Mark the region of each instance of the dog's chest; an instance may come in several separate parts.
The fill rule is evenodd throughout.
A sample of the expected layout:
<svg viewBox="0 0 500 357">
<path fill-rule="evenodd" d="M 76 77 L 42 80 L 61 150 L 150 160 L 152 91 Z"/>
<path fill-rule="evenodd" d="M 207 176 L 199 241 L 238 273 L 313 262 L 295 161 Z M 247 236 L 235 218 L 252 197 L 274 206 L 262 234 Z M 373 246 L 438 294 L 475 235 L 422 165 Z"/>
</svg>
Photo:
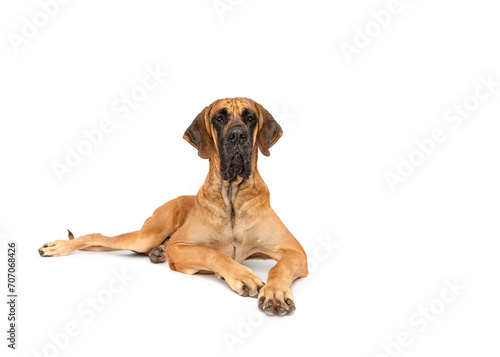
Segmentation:
<svg viewBox="0 0 500 357">
<path fill-rule="evenodd" d="M 240 185 L 241 180 L 224 186 L 222 190 L 223 203 L 220 205 L 224 207 L 225 214 L 218 221 L 218 227 L 214 227 L 215 234 L 212 241 L 209 245 L 223 251 L 229 256 L 235 260 L 241 262 L 256 251 L 254 250 L 261 245 L 258 234 L 257 217 L 260 215 L 259 210 L 254 208 L 253 204 L 256 193 L 249 190 Z"/>
<path fill-rule="evenodd" d="M 244 221 L 239 220 L 236 218 L 228 218 L 227 221 L 219 227 L 218 233 L 214 238 L 210 245 L 215 248 L 222 250 L 229 256 L 235 260 L 241 262 L 245 260 L 249 256 L 255 252 L 255 248 L 260 245 L 258 237 L 254 234 L 251 225 Z"/>
</svg>

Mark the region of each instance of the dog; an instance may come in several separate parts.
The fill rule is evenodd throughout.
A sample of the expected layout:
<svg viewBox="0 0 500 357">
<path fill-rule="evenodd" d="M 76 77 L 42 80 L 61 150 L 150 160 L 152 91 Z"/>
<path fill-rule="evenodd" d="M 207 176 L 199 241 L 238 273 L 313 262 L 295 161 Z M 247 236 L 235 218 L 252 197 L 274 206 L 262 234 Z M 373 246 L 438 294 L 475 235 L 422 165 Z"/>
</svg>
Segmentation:
<svg viewBox="0 0 500 357">
<path fill-rule="evenodd" d="M 151 217 L 147 219 L 140 230 L 111 237 L 96 233 L 85 235 L 75 239 L 69 230 L 69 240 L 57 240 L 46 244 L 38 250 L 42 257 L 65 256 L 76 250 L 108 251 L 113 250 L 130 250 L 148 255 L 152 263 L 160 263 L 167 260 L 171 270 L 187 274 L 214 274 L 229 285 L 231 289 L 242 296 L 257 297 L 259 309 L 269 315 L 283 316 L 293 314 L 296 308 L 290 287 L 293 281 L 308 275 L 307 258 L 304 249 L 284 225 L 270 206 L 269 191 L 257 168 L 258 149 L 266 156 L 270 155 L 270 149 L 283 134 L 282 128 L 263 106 L 248 98 L 227 98 L 217 100 L 202 110 L 184 133 L 184 139 L 197 149 L 199 157 L 209 160 L 209 171 L 204 183 L 195 196 L 181 196 L 168 202 L 156 209 Z M 269 272 L 267 282 L 263 282 L 251 269 L 240 263 L 249 259 L 273 259 L 278 262 Z"/>
</svg>

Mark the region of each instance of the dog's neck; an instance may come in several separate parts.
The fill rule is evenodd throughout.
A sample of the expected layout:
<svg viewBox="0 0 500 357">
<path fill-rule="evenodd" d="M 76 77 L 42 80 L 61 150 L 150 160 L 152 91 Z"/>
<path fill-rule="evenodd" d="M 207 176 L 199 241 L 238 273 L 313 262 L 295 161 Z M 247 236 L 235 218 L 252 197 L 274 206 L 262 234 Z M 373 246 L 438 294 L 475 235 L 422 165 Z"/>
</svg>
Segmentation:
<svg viewBox="0 0 500 357">
<path fill-rule="evenodd" d="M 214 153 L 209 160 L 210 168 L 205 181 L 198 194 L 203 196 L 210 197 L 210 202 L 214 203 L 228 215 L 234 218 L 234 212 L 239 210 L 245 203 L 254 198 L 264 199 L 263 203 L 267 203 L 269 198 L 269 194 L 267 186 L 257 170 L 257 150 L 252 154 L 251 173 L 248 179 L 244 179 L 240 176 L 236 176 L 230 180 L 224 180 L 220 173 L 220 162 L 218 153 Z"/>
</svg>

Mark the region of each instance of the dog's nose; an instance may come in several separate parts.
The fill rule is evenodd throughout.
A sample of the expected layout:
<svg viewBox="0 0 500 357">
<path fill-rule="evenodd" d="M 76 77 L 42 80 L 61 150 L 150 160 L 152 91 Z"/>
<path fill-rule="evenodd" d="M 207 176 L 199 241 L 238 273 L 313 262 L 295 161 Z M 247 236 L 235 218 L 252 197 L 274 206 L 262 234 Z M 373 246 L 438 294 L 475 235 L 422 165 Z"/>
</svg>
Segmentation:
<svg viewBox="0 0 500 357">
<path fill-rule="evenodd" d="M 247 137 L 246 129 L 242 126 L 235 126 L 228 131 L 227 136 L 228 140 L 233 143 L 236 143 L 244 141 Z"/>
</svg>

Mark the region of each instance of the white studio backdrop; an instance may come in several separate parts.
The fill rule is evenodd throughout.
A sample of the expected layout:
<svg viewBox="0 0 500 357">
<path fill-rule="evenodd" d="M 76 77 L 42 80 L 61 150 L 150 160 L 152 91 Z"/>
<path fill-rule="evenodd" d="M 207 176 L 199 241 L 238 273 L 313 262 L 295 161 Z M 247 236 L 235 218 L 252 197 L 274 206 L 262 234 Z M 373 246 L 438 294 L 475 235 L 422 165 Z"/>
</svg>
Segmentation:
<svg viewBox="0 0 500 357">
<path fill-rule="evenodd" d="M 498 5 L 490 0 L 433 2 L 428 0 L 326 1 L 93 1 L 31 0 L 0 4 L 1 43 L 0 190 L 1 276 L 7 277 L 7 241 L 18 241 L 18 326 L 16 351 L 7 348 L 7 303 L 1 308 L 2 356 L 59 356 L 176 354 L 184 356 L 267 355 L 369 356 L 461 356 L 498 354 L 499 284 L 499 168 L 500 63 Z M 46 242 L 65 238 L 69 228 L 76 236 L 96 232 L 111 235 L 137 230 L 158 206 L 180 195 L 197 193 L 209 166 L 181 136 L 196 115 L 215 99 L 236 96 L 250 97 L 268 109 L 282 125 L 285 134 L 271 150 L 271 157 L 259 157 L 260 172 L 271 190 L 271 205 L 308 252 L 311 275 L 294 283 L 295 315 L 283 318 L 269 317 L 258 312 L 256 299 L 239 297 L 213 276 L 189 276 L 170 271 L 167 264 L 152 265 L 147 257 L 128 252 L 76 252 L 65 258 L 41 259 L 37 250 Z M 273 262 L 246 262 L 265 280 Z M 6 299 L 6 280 L 2 277 L 1 290 Z"/>
</svg>

